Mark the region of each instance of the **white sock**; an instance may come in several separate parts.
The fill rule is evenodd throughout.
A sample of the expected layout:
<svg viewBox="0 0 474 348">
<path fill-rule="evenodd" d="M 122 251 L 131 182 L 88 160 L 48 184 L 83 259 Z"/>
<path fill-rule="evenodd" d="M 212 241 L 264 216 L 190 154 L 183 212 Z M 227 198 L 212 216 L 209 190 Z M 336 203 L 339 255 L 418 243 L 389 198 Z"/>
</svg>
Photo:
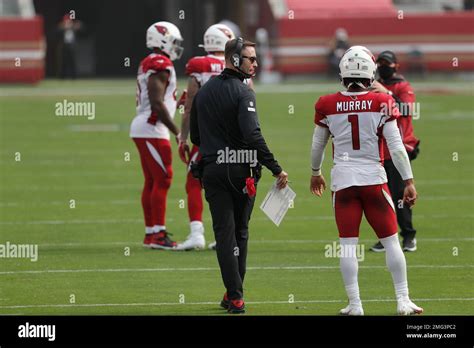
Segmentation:
<svg viewBox="0 0 474 348">
<path fill-rule="evenodd" d="M 406 260 L 403 252 L 400 246 L 397 234 L 388 237 L 380 239 L 380 241 L 384 247 L 386 252 L 386 263 L 389 270 L 391 272 L 395 290 L 397 300 L 404 299 L 408 299 L 408 288 L 407 277 Z"/>
<path fill-rule="evenodd" d="M 356 248 L 358 241 L 358 237 L 352 238 L 340 238 L 340 242 L 342 250 L 342 254 L 340 258 L 340 266 L 347 295 L 349 299 L 350 304 L 361 305 L 358 282 L 358 262 L 356 256 Z"/>
<path fill-rule="evenodd" d="M 145 227 L 145 230 L 146 234 L 152 234 L 153 232 L 153 228 L 151 227 L 147 227 L 149 226 Z"/>
<path fill-rule="evenodd" d="M 163 230 L 166 230 L 166 227 L 163 225 L 154 225 L 153 228 L 153 233 L 157 233 Z"/>
<path fill-rule="evenodd" d="M 202 222 L 195 220 L 197 221 L 192 221 L 190 222 L 190 226 L 191 234 L 194 235 L 203 235 L 204 233 L 204 227 Z"/>
</svg>

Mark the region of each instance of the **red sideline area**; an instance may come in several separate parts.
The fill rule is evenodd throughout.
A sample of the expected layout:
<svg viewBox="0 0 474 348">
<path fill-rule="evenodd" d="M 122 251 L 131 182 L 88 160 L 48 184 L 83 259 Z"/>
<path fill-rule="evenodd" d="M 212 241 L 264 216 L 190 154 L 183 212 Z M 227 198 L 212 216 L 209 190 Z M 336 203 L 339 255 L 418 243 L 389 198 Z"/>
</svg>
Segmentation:
<svg viewBox="0 0 474 348">
<path fill-rule="evenodd" d="M 292 0 L 286 0 L 288 10 L 294 11 L 295 15 L 298 19 L 308 19 L 326 17 L 333 18 L 343 15 L 346 17 L 371 17 L 379 15 L 386 15 L 384 16 L 395 14 L 397 10 L 393 5 L 391 0 L 348 0 Z"/>
<path fill-rule="evenodd" d="M 4 18 L 0 19 L 0 82 L 19 82 L 36 83 L 44 78 L 45 68 L 45 43 L 42 17 L 37 16 L 29 19 L 11 18 Z"/>
<path fill-rule="evenodd" d="M 394 51 L 399 58 L 402 70 L 418 65 L 424 66 L 427 71 L 465 71 L 474 69 L 474 15 L 473 11 L 430 14 L 403 15 L 403 20 L 397 17 L 401 14 L 385 0 L 377 1 L 378 7 L 366 10 L 369 3 L 374 7 L 374 1 L 363 0 L 355 2 L 344 0 L 332 0 L 323 4 L 319 1 L 309 0 L 287 0 L 289 10 L 293 10 L 294 19 L 286 17 L 276 20 L 277 34 L 274 44 L 275 69 L 283 73 L 297 73 L 322 72 L 327 70 L 327 55 L 333 41 L 336 29 L 343 28 L 348 32 L 350 45 L 365 45 L 375 54 L 387 49 Z M 413 50 L 421 52 L 421 56 L 413 54 Z"/>
</svg>

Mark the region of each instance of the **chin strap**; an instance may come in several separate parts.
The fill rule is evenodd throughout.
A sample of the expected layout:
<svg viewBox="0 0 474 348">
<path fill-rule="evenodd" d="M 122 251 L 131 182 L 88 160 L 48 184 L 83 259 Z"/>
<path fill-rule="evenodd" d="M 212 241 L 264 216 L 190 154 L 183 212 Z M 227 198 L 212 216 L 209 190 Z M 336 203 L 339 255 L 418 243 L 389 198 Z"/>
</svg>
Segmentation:
<svg viewBox="0 0 474 348">
<path fill-rule="evenodd" d="M 365 86 L 361 81 L 356 81 L 358 82 L 352 82 L 348 84 L 347 88 L 350 88 L 351 86 L 356 85 L 361 88 L 364 89 L 369 89 L 371 86 L 373 82 L 371 82 L 369 86 Z"/>
<path fill-rule="evenodd" d="M 366 89 L 367 88 L 362 82 L 358 81 L 357 82 L 353 82 L 349 83 L 347 87 L 349 88 L 355 84 L 356 85 L 363 89 Z"/>
<path fill-rule="evenodd" d="M 369 86 L 365 86 L 361 81 L 353 82 L 349 83 L 347 87 L 345 88 L 349 88 L 354 85 L 354 84 L 363 89 L 369 89 L 372 85 L 374 81 L 374 79 L 371 79 Z M 344 83 L 342 78 L 341 77 L 340 81 L 343 86 L 344 86 Z"/>
</svg>

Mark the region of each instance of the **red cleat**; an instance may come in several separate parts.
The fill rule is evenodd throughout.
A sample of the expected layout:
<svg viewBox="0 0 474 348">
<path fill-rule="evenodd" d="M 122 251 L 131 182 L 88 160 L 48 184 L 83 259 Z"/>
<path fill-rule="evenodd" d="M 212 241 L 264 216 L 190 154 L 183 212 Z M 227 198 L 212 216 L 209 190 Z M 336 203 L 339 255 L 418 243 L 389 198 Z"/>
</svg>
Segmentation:
<svg viewBox="0 0 474 348">
<path fill-rule="evenodd" d="M 164 230 L 157 233 L 153 233 L 152 238 L 152 240 L 150 244 L 151 248 L 156 249 L 172 249 L 176 248 L 177 244 L 176 242 L 171 240 L 171 239 L 167 236 L 172 235 Z"/>
<path fill-rule="evenodd" d="M 147 248 L 151 248 L 151 246 L 152 238 L 153 234 L 145 234 L 145 237 L 143 242 L 143 246 Z"/>
</svg>

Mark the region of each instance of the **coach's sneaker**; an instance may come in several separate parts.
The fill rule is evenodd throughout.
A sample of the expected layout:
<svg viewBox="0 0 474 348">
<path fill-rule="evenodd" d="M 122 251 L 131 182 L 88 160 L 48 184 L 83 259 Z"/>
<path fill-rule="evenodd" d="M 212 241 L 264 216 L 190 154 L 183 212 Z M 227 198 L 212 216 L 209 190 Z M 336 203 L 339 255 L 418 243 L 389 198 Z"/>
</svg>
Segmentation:
<svg viewBox="0 0 474 348">
<path fill-rule="evenodd" d="M 245 304 L 242 298 L 237 300 L 230 300 L 229 306 L 227 311 L 231 314 L 241 314 L 245 313 Z"/>
<path fill-rule="evenodd" d="M 412 252 L 417 250 L 417 245 L 416 238 L 412 237 L 410 238 L 406 237 L 408 238 L 404 238 L 402 242 L 402 247 L 403 251 L 405 251 Z"/>
<path fill-rule="evenodd" d="M 224 309 L 228 310 L 230 302 L 228 298 L 227 292 L 226 292 L 223 297 L 222 302 L 221 300 L 220 307 L 222 307 Z"/>
<path fill-rule="evenodd" d="M 211 250 L 216 250 L 216 244 L 217 244 L 215 240 L 214 242 L 213 242 L 209 244 L 208 243 L 208 248 Z"/>
<path fill-rule="evenodd" d="M 153 233 L 152 241 L 150 244 L 151 248 L 156 249 L 172 249 L 176 248 L 177 243 L 169 238 L 169 235 L 173 235 L 165 230 L 163 230 L 157 233 Z"/>
<path fill-rule="evenodd" d="M 422 314 L 423 312 L 423 308 L 419 307 L 415 304 L 408 298 L 406 298 L 397 301 L 397 311 L 398 315 L 405 315 L 403 316 L 418 314 Z"/>
<path fill-rule="evenodd" d="M 222 298 L 222 300 L 220 306 L 225 309 L 229 309 L 229 303 L 230 305 L 229 297 L 227 295 L 227 291 Z"/>
<path fill-rule="evenodd" d="M 378 242 L 370 248 L 371 251 L 376 252 L 385 252 L 385 249 L 382 243 L 380 241 Z"/>
<path fill-rule="evenodd" d="M 363 310 L 362 305 L 350 304 L 348 306 L 340 310 L 340 314 L 342 315 L 353 316 L 362 316 L 364 315 L 364 311 Z"/>
<path fill-rule="evenodd" d="M 175 250 L 187 250 L 200 249 L 204 249 L 205 247 L 205 240 L 204 235 L 200 234 L 190 234 L 184 242 L 178 244 Z"/>
<path fill-rule="evenodd" d="M 145 234 L 145 237 L 143 242 L 143 246 L 147 248 L 151 248 L 151 245 L 153 234 Z"/>
</svg>

